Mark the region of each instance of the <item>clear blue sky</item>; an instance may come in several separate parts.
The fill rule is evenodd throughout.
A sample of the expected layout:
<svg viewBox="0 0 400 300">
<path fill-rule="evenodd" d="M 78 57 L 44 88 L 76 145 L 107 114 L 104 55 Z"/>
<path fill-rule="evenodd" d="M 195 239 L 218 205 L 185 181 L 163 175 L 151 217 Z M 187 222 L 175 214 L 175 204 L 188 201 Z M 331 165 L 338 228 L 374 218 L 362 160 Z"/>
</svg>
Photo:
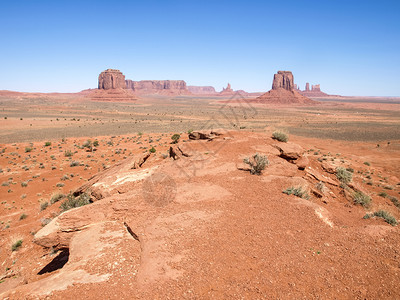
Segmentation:
<svg viewBox="0 0 400 300">
<path fill-rule="evenodd" d="M 270 89 L 274 72 L 278 70 L 291 70 L 297 83 L 303 88 L 306 82 L 313 84 L 320 83 L 322 90 L 332 94 L 355 95 L 400 96 L 400 1 L 337 0 L 269 1 L 210 1 L 206 0 L 188 1 L 83 1 L 39 1 L 12 1 L 0 0 L 0 89 L 45 92 L 73 92 L 96 87 L 98 74 L 106 68 L 118 68 L 130 79 L 136 80 L 155 79 L 183 79 L 190 85 L 213 85 L 218 91 L 230 81 L 233 88 L 249 91 L 266 91 Z"/>
</svg>

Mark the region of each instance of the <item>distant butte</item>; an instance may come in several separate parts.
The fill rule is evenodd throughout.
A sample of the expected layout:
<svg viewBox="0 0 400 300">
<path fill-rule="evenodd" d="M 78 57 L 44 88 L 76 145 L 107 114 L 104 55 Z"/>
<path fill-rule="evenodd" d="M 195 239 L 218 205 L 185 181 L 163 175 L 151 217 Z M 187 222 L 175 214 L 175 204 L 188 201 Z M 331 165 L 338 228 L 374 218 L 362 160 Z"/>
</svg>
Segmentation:
<svg viewBox="0 0 400 300">
<path fill-rule="evenodd" d="M 256 102 L 270 104 L 280 104 L 284 105 L 303 104 L 311 105 L 316 104 L 316 102 L 302 95 L 295 89 L 294 78 L 292 72 L 288 71 L 278 71 L 274 76 L 272 87 L 272 89 L 266 93 L 258 97 L 254 101 Z"/>
<path fill-rule="evenodd" d="M 328 97 L 331 96 L 321 91 L 320 86 L 320 84 L 312 85 L 311 89 L 310 91 L 309 85 L 310 87 L 309 83 L 306 83 L 305 90 L 301 91 L 302 90 L 298 89 L 297 85 L 295 85 L 295 89 L 302 95 L 308 97 Z"/>
<path fill-rule="evenodd" d="M 129 101 L 136 100 L 137 98 L 133 91 L 127 89 L 125 81 L 125 76 L 121 71 L 114 69 L 108 69 L 102 72 L 101 72 L 98 78 L 98 89 L 89 92 L 86 96 L 87 97 L 97 101 Z"/>
</svg>

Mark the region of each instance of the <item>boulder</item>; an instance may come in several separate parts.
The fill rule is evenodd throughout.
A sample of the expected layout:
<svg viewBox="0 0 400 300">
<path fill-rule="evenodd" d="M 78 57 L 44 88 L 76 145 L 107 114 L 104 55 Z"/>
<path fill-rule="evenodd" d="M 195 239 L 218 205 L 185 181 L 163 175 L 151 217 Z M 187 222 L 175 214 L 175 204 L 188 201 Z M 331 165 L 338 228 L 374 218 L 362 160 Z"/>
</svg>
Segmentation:
<svg viewBox="0 0 400 300">
<path fill-rule="evenodd" d="M 309 159 L 305 156 L 303 156 L 301 157 L 295 161 L 296 166 L 297 164 L 298 169 L 303 170 L 308 167 L 310 162 L 309 163 Z"/>
<path fill-rule="evenodd" d="M 274 147 L 280 151 L 280 155 L 279 156 L 287 160 L 292 161 L 299 160 L 297 159 L 301 158 L 304 152 L 304 149 L 300 146 L 296 144 L 292 143 L 288 142 L 290 143 L 285 143 L 273 144 L 273 148 Z"/>
</svg>

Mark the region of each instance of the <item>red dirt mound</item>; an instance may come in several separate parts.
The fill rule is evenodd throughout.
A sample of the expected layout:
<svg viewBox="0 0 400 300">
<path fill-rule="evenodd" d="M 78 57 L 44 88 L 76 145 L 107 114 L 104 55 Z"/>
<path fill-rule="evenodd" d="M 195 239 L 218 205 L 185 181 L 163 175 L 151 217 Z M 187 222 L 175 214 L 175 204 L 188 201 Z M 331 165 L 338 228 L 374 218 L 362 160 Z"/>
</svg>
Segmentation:
<svg viewBox="0 0 400 300">
<path fill-rule="evenodd" d="M 266 93 L 256 98 L 254 101 L 258 103 L 262 103 L 281 104 L 285 105 L 286 104 L 300 104 L 315 105 L 317 102 L 310 99 L 306 97 L 301 95 L 301 94 L 294 90 L 290 91 L 282 88 L 277 88 L 279 89 L 273 89 Z"/>
</svg>

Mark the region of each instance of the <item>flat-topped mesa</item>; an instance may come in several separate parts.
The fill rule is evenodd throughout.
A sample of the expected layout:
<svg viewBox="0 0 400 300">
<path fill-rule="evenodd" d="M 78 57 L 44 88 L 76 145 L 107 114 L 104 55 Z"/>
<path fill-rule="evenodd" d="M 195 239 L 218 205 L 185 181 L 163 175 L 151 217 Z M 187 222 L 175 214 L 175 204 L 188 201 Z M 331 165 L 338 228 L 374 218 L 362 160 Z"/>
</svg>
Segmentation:
<svg viewBox="0 0 400 300">
<path fill-rule="evenodd" d="M 196 94 L 215 94 L 216 92 L 214 87 L 212 86 L 187 86 L 188 89 L 191 93 Z"/>
<path fill-rule="evenodd" d="M 140 81 L 126 80 L 126 84 L 127 88 L 132 90 L 138 93 L 145 94 L 156 94 L 160 93 L 163 94 L 167 93 L 174 94 L 185 94 L 190 93 L 187 88 L 186 82 L 182 80 L 144 80 Z"/>
<path fill-rule="evenodd" d="M 288 71 L 278 71 L 274 76 L 272 87 L 273 90 L 278 90 L 276 89 L 282 88 L 289 91 L 293 91 L 294 89 L 294 78 L 292 72 Z"/>
<path fill-rule="evenodd" d="M 123 73 L 118 70 L 114 69 L 108 69 L 100 73 L 98 80 L 98 89 L 103 89 L 105 90 L 122 88 L 120 89 L 126 89 L 125 76 Z"/>
</svg>

